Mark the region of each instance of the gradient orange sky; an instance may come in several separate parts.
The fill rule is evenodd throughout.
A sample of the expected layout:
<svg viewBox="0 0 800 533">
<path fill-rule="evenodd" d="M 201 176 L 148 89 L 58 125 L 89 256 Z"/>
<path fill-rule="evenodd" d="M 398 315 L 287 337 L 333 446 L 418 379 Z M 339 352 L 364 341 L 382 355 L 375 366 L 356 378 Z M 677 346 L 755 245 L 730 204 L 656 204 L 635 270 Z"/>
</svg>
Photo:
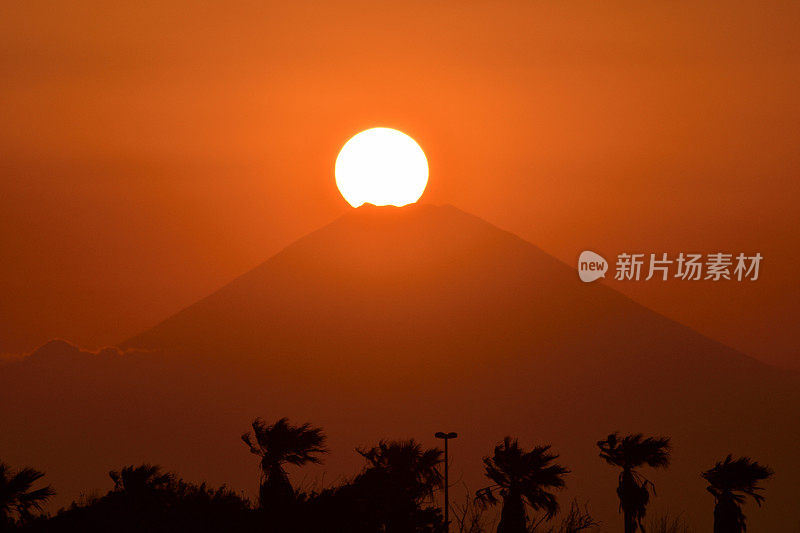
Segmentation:
<svg viewBox="0 0 800 533">
<path fill-rule="evenodd" d="M 247 271 L 289 243 L 351 209 L 334 188 L 333 165 L 339 149 L 350 136 L 372 126 L 390 126 L 412 135 L 427 153 L 431 177 L 423 202 L 454 205 L 515 233 L 572 265 L 582 249 L 591 249 L 610 256 L 623 251 L 762 252 L 762 279 L 753 283 L 643 282 L 610 284 L 653 309 L 766 361 L 800 368 L 793 329 L 800 320 L 798 200 L 800 196 L 800 42 L 797 38 L 800 3 L 785 1 L 771 3 L 689 2 L 404 2 L 393 3 L 282 3 L 244 2 L 217 4 L 142 2 L 119 6 L 96 3 L 6 2 L 0 17 L 0 305 L 0 352 L 22 352 L 56 336 L 90 347 L 123 341 Z"/>
</svg>

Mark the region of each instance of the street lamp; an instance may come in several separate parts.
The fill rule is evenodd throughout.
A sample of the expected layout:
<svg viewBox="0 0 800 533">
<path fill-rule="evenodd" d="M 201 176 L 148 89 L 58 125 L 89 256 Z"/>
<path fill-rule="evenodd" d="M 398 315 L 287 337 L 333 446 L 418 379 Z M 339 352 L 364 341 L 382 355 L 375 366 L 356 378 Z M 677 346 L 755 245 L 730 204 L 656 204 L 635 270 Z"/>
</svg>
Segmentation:
<svg viewBox="0 0 800 533">
<path fill-rule="evenodd" d="M 445 465 L 444 467 L 445 471 L 444 480 L 444 495 L 445 503 L 444 508 L 445 532 L 449 533 L 449 495 L 448 491 L 449 487 L 449 478 L 448 447 L 448 440 L 457 438 L 457 433 L 453 432 L 446 433 L 444 432 L 438 432 L 434 434 L 436 438 L 444 440 L 444 461 Z"/>
</svg>

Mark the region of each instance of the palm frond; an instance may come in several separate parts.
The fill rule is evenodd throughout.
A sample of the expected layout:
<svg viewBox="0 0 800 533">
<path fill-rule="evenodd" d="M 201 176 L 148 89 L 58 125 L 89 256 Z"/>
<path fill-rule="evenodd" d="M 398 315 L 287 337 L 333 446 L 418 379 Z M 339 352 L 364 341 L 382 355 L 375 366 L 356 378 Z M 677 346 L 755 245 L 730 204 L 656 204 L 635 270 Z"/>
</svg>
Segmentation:
<svg viewBox="0 0 800 533">
<path fill-rule="evenodd" d="M 35 510 L 40 511 L 47 500 L 56 493 L 49 485 L 32 491 L 32 486 L 43 477 L 44 473 L 28 467 L 13 472 L 7 464 L 0 462 L 0 522 L 11 520 L 13 523 L 15 513 L 17 519 L 24 520 L 31 517 L 31 511 Z"/>
<path fill-rule="evenodd" d="M 759 505 L 764 501 L 764 497 L 758 492 L 763 490 L 759 483 L 772 477 L 774 473 L 768 466 L 760 464 L 747 456 L 734 459 L 730 453 L 725 459 L 716 463 L 714 467 L 702 473 L 701 476 L 709 482 L 708 490 L 718 499 L 724 494 L 729 493 L 735 494 L 740 493 L 751 497 Z"/>
<path fill-rule="evenodd" d="M 483 458 L 486 477 L 493 482 L 492 486 L 484 488 L 475 495 L 478 501 L 485 505 L 494 505 L 499 501 L 495 493 L 503 498 L 512 493 L 519 494 L 532 509 L 545 511 L 545 516 L 548 520 L 558 512 L 557 499 L 552 491 L 562 489 L 565 485 L 564 476 L 570 471 L 554 462 L 559 456 L 551 451 L 551 445 L 539 445 L 526 452 L 520 445 L 518 440 L 507 436 L 494 449 L 493 456 Z"/>
<path fill-rule="evenodd" d="M 613 466 L 632 469 L 645 465 L 656 468 L 664 468 L 669 466 L 671 449 L 671 443 L 669 437 L 644 437 L 642 433 L 628 435 L 621 438 L 618 431 L 609 435 L 606 439 L 598 441 L 597 445 L 600 450 L 600 457 Z"/>
</svg>

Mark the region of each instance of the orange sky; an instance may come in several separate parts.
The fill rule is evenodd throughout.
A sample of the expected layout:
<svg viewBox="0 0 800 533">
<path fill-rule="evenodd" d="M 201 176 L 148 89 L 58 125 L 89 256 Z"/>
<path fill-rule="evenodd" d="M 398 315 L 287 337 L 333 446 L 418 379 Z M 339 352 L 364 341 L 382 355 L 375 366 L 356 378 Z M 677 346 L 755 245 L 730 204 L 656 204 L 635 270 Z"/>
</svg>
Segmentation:
<svg viewBox="0 0 800 533">
<path fill-rule="evenodd" d="M 753 283 L 611 283 L 650 307 L 763 360 L 800 368 L 792 329 L 800 320 L 797 198 L 800 191 L 800 41 L 796 38 L 800 7 L 796 2 L 755 3 L 427 2 L 392 3 L 227 3 L 223 6 L 152 2 L 110 7 L 104 3 L 13 2 L 4 4 L 0 21 L 0 211 L 0 351 L 25 351 L 54 336 L 89 347 L 118 342 L 141 331 L 263 261 L 283 246 L 350 209 L 335 189 L 332 167 L 339 148 L 352 134 L 372 126 L 392 126 L 413 136 L 428 154 L 432 178 L 422 201 L 452 204 L 516 233 L 572 265 L 583 248 L 611 256 L 622 251 L 760 251 L 765 257 L 760 281 Z"/>
</svg>

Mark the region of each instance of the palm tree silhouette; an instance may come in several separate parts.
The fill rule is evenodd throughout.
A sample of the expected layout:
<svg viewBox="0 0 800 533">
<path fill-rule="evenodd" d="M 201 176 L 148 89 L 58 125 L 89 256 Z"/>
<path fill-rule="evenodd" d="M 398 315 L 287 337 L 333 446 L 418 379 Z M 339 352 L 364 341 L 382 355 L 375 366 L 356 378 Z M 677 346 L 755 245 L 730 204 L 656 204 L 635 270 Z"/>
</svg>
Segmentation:
<svg viewBox="0 0 800 533">
<path fill-rule="evenodd" d="M 442 487 L 443 479 L 437 466 L 442 462 L 443 451 L 437 448 L 425 449 L 413 439 L 402 441 L 381 441 L 373 448 L 355 450 L 368 461 L 365 469 L 353 482 L 365 492 L 368 505 L 375 514 L 378 525 L 383 527 L 387 533 L 414 531 L 427 531 L 434 527 L 438 527 L 441 521 L 441 512 L 433 507 L 421 508 L 423 501 L 431 501 L 435 490 Z"/>
<path fill-rule="evenodd" d="M 710 483 L 707 489 L 715 498 L 714 521 L 714 533 L 740 533 L 746 531 L 746 519 L 741 507 L 748 495 L 760 506 L 764 498 L 757 492 L 764 489 L 757 484 L 772 477 L 773 472 L 769 467 L 762 465 L 748 457 L 743 457 L 733 460 L 730 454 L 723 460 L 716 463 L 714 467 L 702 473 L 702 477 Z"/>
<path fill-rule="evenodd" d="M 313 427 L 308 423 L 297 426 L 290 425 L 285 417 L 270 425 L 260 418 L 255 419 L 252 424 L 252 431 L 242 435 L 242 439 L 252 453 L 260 457 L 261 481 L 259 495 L 259 502 L 262 507 L 272 504 L 278 506 L 292 500 L 295 494 L 284 468 L 285 464 L 300 466 L 309 463 L 319 464 L 322 460 L 317 456 L 328 451 L 324 444 L 326 439 L 322 429 Z"/>
<path fill-rule="evenodd" d="M 617 492 L 620 502 L 620 508 L 624 514 L 624 533 L 633 533 L 638 529 L 645 531 L 642 522 L 646 512 L 646 507 L 649 502 L 651 491 L 655 495 L 654 485 L 639 473 L 635 468 L 645 465 L 655 468 L 666 468 L 669 464 L 671 447 L 669 438 L 661 437 L 644 437 L 641 433 L 628 435 L 623 438 L 616 432 L 596 443 L 601 451 L 600 455 L 608 464 L 622 468 L 619 478 Z"/>
<path fill-rule="evenodd" d="M 132 466 L 127 466 L 118 471 L 113 471 L 109 472 L 109 477 L 114 481 L 114 490 L 117 492 L 123 492 L 134 497 L 167 489 L 174 480 L 172 474 L 162 472 L 161 467 L 156 465 L 144 464 L 136 467 Z"/>
<path fill-rule="evenodd" d="M 148 516 L 155 512 L 161 511 L 170 505 L 176 484 L 174 476 L 163 471 L 159 465 L 143 464 L 139 466 L 127 466 L 118 471 L 109 471 L 109 477 L 114 481 L 114 489 L 108 495 L 134 516 L 137 526 L 146 529 L 145 525 Z"/>
<path fill-rule="evenodd" d="M 17 519 L 23 521 L 31 517 L 32 510 L 40 510 L 48 498 L 55 494 L 52 488 L 48 486 L 31 491 L 33 484 L 44 476 L 44 474 L 31 468 L 24 468 L 13 473 L 9 466 L 4 463 L 0 462 L 0 531 L 10 530 Z"/>
<path fill-rule="evenodd" d="M 550 520 L 558 511 L 558 502 L 551 489 L 560 489 L 565 486 L 564 475 L 570 471 L 554 462 L 558 455 L 550 452 L 551 445 L 537 446 L 527 452 L 520 447 L 517 439 L 507 437 L 494 448 L 494 455 L 483 459 L 487 476 L 494 484 L 477 491 L 476 498 L 485 505 L 494 505 L 499 502 L 497 495 L 502 498 L 501 518 L 497 529 L 497 533 L 524 533 L 528 531 L 525 503 L 536 511 L 544 510 L 543 519 Z"/>
<path fill-rule="evenodd" d="M 442 450 L 437 448 L 423 449 L 421 445 L 413 439 L 405 441 L 381 441 L 377 446 L 367 450 L 358 448 L 357 452 L 368 462 L 367 471 L 380 471 L 395 484 L 404 488 L 414 500 L 431 496 L 434 490 L 441 487 L 443 482 L 438 466 L 442 461 Z"/>
</svg>

